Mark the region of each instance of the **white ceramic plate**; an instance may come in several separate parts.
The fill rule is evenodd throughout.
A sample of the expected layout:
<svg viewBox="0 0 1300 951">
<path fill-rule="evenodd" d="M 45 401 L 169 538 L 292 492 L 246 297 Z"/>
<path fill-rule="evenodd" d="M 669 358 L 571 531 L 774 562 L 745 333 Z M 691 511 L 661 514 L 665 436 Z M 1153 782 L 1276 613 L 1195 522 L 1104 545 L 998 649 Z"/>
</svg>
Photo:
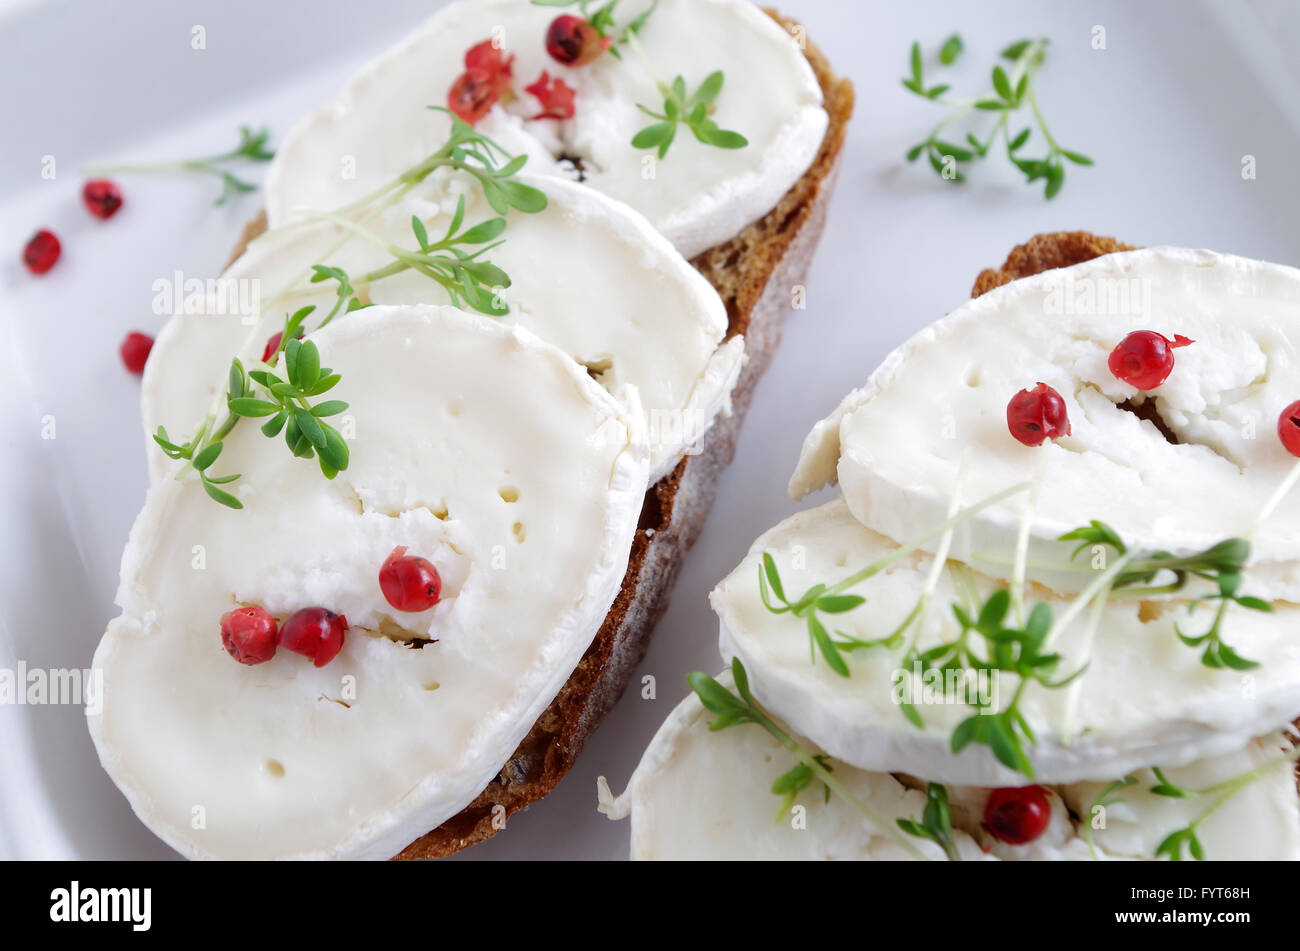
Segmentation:
<svg viewBox="0 0 1300 951">
<path fill-rule="evenodd" d="M 856 85 L 858 101 L 833 212 L 810 280 L 807 310 L 790 315 L 781 349 L 756 395 L 733 465 L 639 676 L 654 677 L 654 701 L 635 682 L 559 789 L 467 858 L 611 858 L 626 855 L 628 829 L 596 814 L 595 777 L 604 773 L 619 790 L 658 724 L 685 692 L 684 673 L 720 666 L 707 592 L 741 557 L 754 537 L 794 510 L 784 486 L 804 434 L 897 343 L 965 298 L 978 271 L 1037 231 L 1081 228 L 1139 243 L 1198 246 L 1300 264 L 1300 191 L 1294 186 L 1300 143 L 1300 16 L 1279 0 L 1248 3 L 903 3 L 780 0 Z M 104 4 L 0 0 L 0 124 L 7 144 L 0 154 L 0 414 L 3 571 L 0 575 L 0 667 L 84 668 L 113 609 L 119 554 L 147 484 L 135 378 L 123 371 L 115 349 L 127 330 L 157 331 L 151 284 L 177 271 L 200 278 L 217 273 L 258 196 L 214 210 L 212 181 L 121 175 L 127 205 L 109 223 L 92 220 L 79 205 L 80 166 L 93 161 L 158 159 L 224 151 L 240 123 L 267 123 L 280 137 L 300 114 L 331 96 L 352 71 L 426 16 L 437 2 L 402 0 L 364 6 L 329 0 L 310 5 L 224 0 L 179 5 L 157 0 Z M 901 160 L 906 148 L 925 136 L 938 113 L 899 86 L 913 38 L 933 48 L 953 29 L 965 36 L 966 54 L 953 73 L 961 88 L 981 83 L 998 49 L 1023 35 L 1047 35 L 1053 43 L 1039 93 L 1058 139 L 1095 157 L 1096 168 L 1073 172 L 1061 196 L 1049 204 L 997 162 L 978 169 L 967 186 L 952 187 Z M 100 769 L 77 706 L 0 706 L 0 857 L 164 857 L 172 854 L 140 824 Z M 43 279 L 29 277 L 18 261 L 26 237 L 46 225 L 64 240 L 63 260 Z M 1245 155 L 1255 155 L 1258 177 L 1242 180 Z M 45 155 L 56 157 L 56 178 L 40 177 Z M 196 25 L 204 28 L 207 49 L 191 48 Z M 1106 49 L 1091 48 L 1097 26 L 1105 29 Z M 50 418 L 57 438 L 41 438 Z"/>
</svg>

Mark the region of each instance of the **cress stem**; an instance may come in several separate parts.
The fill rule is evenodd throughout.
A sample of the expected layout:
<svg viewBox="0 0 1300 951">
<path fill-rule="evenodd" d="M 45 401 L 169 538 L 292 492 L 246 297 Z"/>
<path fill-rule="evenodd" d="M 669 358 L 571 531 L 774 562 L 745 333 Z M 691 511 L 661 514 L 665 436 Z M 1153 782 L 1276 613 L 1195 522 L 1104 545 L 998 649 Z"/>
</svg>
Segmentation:
<svg viewBox="0 0 1300 951">
<path fill-rule="evenodd" d="M 1131 553 L 1119 557 L 1081 592 L 1068 607 L 1053 623 L 1043 642 L 1044 647 L 1050 645 L 1059 632 L 1069 625 L 1100 592 L 1111 585 L 1124 567 L 1133 559 Z"/>
<path fill-rule="evenodd" d="M 1253 543 L 1254 538 L 1260 529 L 1273 513 L 1285 497 L 1300 479 L 1300 460 L 1298 460 L 1268 500 L 1253 523 L 1251 528 L 1246 536 L 1246 540 Z"/>
<path fill-rule="evenodd" d="M 760 725 L 789 751 L 823 783 L 887 836 L 892 839 L 916 859 L 925 858 L 902 833 L 869 807 L 863 803 L 828 770 L 824 767 L 760 710 L 754 707 Z"/>
<path fill-rule="evenodd" d="M 1018 625 L 1024 625 L 1024 591 L 1026 576 L 1026 563 L 1028 554 L 1029 536 L 1038 501 L 1046 457 L 1045 453 L 1039 452 L 1037 456 L 1030 494 L 1019 526 L 1011 584 L 1011 597 Z"/>
<path fill-rule="evenodd" d="M 1014 495 L 1027 490 L 1032 486 L 1030 482 L 1016 484 L 989 497 L 948 518 L 930 531 L 870 564 L 837 584 L 827 589 L 823 594 L 837 594 L 860 583 L 905 557 L 920 549 L 923 545 L 973 517 L 980 512 Z"/>
</svg>

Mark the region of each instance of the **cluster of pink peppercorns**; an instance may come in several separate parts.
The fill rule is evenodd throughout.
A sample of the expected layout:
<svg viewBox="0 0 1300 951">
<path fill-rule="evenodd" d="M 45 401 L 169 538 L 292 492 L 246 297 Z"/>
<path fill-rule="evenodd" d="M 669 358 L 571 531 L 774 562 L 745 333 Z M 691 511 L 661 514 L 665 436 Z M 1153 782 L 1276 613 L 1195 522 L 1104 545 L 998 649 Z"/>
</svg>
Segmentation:
<svg viewBox="0 0 1300 951">
<path fill-rule="evenodd" d="M 310 658 L 316 667 L 324 666 L 334 659 L 342 648 L 349 626 L 346 617 L 322 607 L 309 607 L 298 610 L 279 626 L 271 614 L 259 606 L 243 606 L 225 613 L 220 622 L 222 643 L 228 653 L 241 664 L 254 665 L 269 661 L 280 647 Z M 434 565 L 423 557 L 407 555 L 406 547 L 398 546 L 385 560 L 378 574 L 379 587 L 393 609 L 405 612 L 420 612 L 436 606 L 441 596 L 441 579 Z"/>
<path fill-rule="evenodd" d="M 1153 331 L 1136 331 L 1127 335 L 1108 356 L 1108 367 L 1114 376 L 1140 390 L 1151 390 L 1163 384 L 1173 371 L 1175 360 L 1173 350 L 1190 345 L 1195 341 L 1178 334 L 1171 339 Z M 1040 381 L 1034 388 L 1021 390 L 1012 397 L 1007 406 L 1007 423 L 1012 436 L 1024 445 L 1039 446 L 1046 440 L 1070 435 L 1071 428 L 1064 399 L 1056 390 Z M 1277 434 L 1284 448 L 1292 455 L 1300 457 L 1300 399 L 1286 406 L 1278 417 Z"/>
<path fill-rule="evenodd" d="M 513 78 L 514 54 L 506 54 L 489 39 L 470 47 L 464 58 L 465 69 L 452 84 L 448 92 L 447 106 L 458 117 L 471 125 L 477 124 L 510 89 Z M 590 22 L 580 17 L 566 14 L 556 17 L 549 26 L 545 38 L 545 48 L 554 61 L 566 67 L 581 67 L 593 62 L 606 52 L 612 44 L 612 38 L 605 36 Z M 542 109 L 531 118 L 565 120 L 575 115 L 575 90 L 562 79 L 543 70 L 537 79 L 523 90 L 538 100 Z"/>
</svg>

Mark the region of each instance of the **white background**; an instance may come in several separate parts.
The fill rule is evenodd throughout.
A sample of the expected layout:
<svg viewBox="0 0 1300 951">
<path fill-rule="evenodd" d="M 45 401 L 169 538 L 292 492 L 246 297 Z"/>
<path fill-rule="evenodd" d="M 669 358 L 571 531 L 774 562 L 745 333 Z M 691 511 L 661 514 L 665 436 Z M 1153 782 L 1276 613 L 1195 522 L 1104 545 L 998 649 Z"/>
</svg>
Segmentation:
<svg viewBox="0 0 1300 951">
<path fill-rule="evenodd" d="M 780 0 L 857 88 L 858 101 L 832 212 L 810 280 L 807 310 L 789 316 L 784 341 L 754 400 L 736 456 L 641 672 L 657 678 L 658 700 L 642 701 L 635 684 L 558 790 L 466 858 L 624 857 L 628 830 L 595 814 L 595 776 L 605 774 L 619 791 L 658 724 L 685 692 L 685 672 L 720 667 L 707 590 L 737 563 L 757 534 L 796 509 L 784 487 L 805 431 L 907 336 L 962 302 L 981 267 L 999 264 L 1012 246 L 1041 231 L 1087 229 L 1138 244 L 1201 246 L 1293 264 L 1300 263 L 1300 5 L 1283 2 L 851 2 L 847 0 Z M 214 210 L 215 183 L 181 178 L 122 176 L 127 205 L 108 223 L 91 219 L 79 205 L 80 166 L 93 161 L 179 157 L 225 151 L 240 123 L 269 124 L 278 141 L 298 116 L 329 98 L 353 71 L 433 11 L 437 0 L 370 3 L 245 0 L 82 2 L 0 1 L 0 316 L 5 337 L 0 341 L 0 553 L 0 666 L 85 667 L 113 607 L 118 557 L 147 485 L 135 379 L 123 371 L 115 348 L 127 330 L 157 331 L 150 284 L 178 269 L 191 275 L 216 274 L 258 195 Z M 913 38 L 931 51 L 953 30 L 962 32 L 967 50 L 952 75 L 956 93 L 983 91 L 996 51 L 1021 36 L 1047 36 L 1052 43 L 1038 95 L 1058 140 L 1097 159 L 1093 169 L 1072 169 L 1062 194 L 1050 204 L 996 159 L 956 187 L 901 159 L 939 117 L 939 108 L 914 98 L 899 86 Z M 164 857 L 172 854 L 139 823 L 99 767 L 78 707 L 0 707 L 0 857 Z M 44 225 L 63 239 L 64 257 L 48 276 L 35 280 L 18 263 L 27 236 Z M 58 177 L 44 182 L 39 171 L 43 155 L 56 156 Z M 193 25 L 206 27 L 207 49 L 190 49 Z M 1258 179 L 1242 180 L 1245 155 L 1256 156 Z M 41 440 L 41 419 L 54 416 L 57 439 Z M 1105 27 L 1106 49 L 1092 49 L 1093 27 Z"/>
</svg>

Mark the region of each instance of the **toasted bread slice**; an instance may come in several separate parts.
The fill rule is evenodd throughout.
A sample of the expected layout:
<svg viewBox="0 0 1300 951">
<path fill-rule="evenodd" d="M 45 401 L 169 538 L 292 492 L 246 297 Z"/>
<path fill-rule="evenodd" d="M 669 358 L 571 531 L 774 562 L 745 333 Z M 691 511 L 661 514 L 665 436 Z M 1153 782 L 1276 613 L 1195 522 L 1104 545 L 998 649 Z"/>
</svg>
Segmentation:
<svg viewBox="0 0 1300 951">
<path fill-rule="evenodd" d="M 748 360 L 732 395 L 732 414 L 717 419 L 704 436 L 698 453 L 684 457 L 673 471 L 648 490 L 621 590 L 594 641 L 560 692 L 494 780 L 464 810 L 404 849 L 397 859 L 444 857 L 496 834 L 509 815 L 548 794 L 572 766 L 592 732 L 619 699 L 648 646 L 652 630 L 665 611 L 683 558 L 694 542 L 715 497 L 718 478 L 734 454 L 736 440 L 754 388 L 769 363 L 780 338 L 782 318 L 790 308 L 793 287 L 802 284 L 822 229 L 855 99 L 851 82 L 835 76 L 821 51 L 808 41 L 803 49 L 822 88 L 830 123 L 813 165 L 770 212 L 729 241 L 704 252 L 690 262 L 718 289 L 729 316 L 728 338 L 743 333 Z M 251 240 L 267 230 L 264 211 L 246 225 L 230 258 L 236 260 Z M 770 10 L 766 11 L 783 26 L 801 36 L 798 23 Z"/>
</svg>

